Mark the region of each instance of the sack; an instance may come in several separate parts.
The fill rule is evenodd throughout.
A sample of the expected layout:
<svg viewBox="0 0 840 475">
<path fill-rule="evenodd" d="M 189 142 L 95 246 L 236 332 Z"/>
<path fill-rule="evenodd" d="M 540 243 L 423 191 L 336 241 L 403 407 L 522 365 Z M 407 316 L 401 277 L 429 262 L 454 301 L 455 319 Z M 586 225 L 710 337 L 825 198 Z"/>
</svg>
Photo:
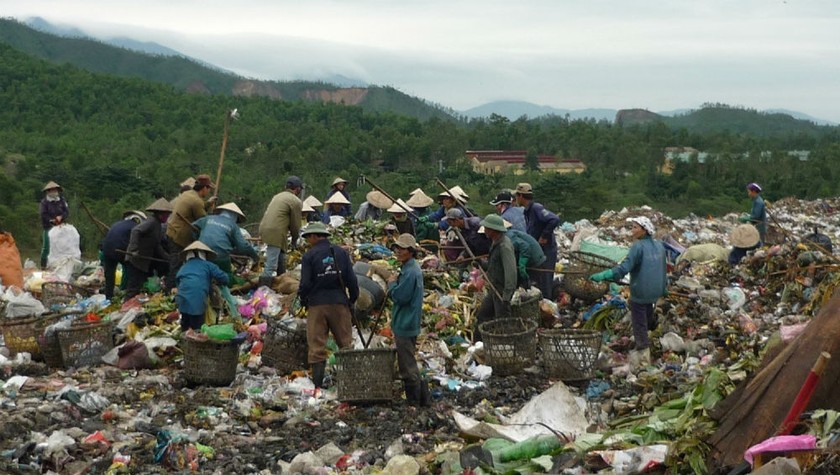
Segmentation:
<svg viewBox="0 0 840 475">
<path fill-rule="evenodd" d="M 11 233 L 4 232 L 0 234 L 0 282 L 4 286 L 12 286 L 23 287 L 23 270 L 19 251 Z"/>
<path fill-rule="evenodd" d="M 48 234 L 50 246 L 48 258 L 48 266 L 52 267 L 61 260 L 68 257 L 77 260 L 81 260 L 80 241 L 80 236 L 76 228 L 70 224 L 61 224 L 50 229 Z"/>
<path fill-rule="evenodd" d="M 138 341 L 132 340 L 125 343 L 118 351 L 119 359 L 117 365 L 120 369 L 146 369 L 154 367 L 149 357 L 149 351 L 145 344 Z"/>
</svg>

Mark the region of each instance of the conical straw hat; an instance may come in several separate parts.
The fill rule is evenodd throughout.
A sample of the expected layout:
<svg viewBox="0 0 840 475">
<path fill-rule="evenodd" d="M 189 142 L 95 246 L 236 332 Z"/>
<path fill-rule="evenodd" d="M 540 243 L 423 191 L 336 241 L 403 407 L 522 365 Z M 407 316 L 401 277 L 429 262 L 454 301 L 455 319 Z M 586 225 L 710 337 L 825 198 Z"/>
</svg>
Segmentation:
<svg viewBox="0 0 840 475">
<path fill-rule="evenodd" d="M 376 190 L 373 190 L 366 195 L 366 199 L 369 203 L 377 208 L 382 209 L 388 209 L 394 202 L 388 198 L 382 193 Z"/>
<path fill-rule="evenodd" d="M 400 198 L 390 206 L 387 210 L 387 212 L 394 213 L 406 213 L 410 210 L 410 206 Z"/>
<path fill-rule="evenodd" d="M 245 215 L 241 210 L 235 203 L 231 202 L 232 203 L 227 203 L 217 207 L 216 210 L 227 210 L 232 212 L 238 215 L 237 223 L 245 220 Z"/>
<path fill-rule="evenodd" d="M 406 204 L 414 208 L 422 208 L 427 207 L 433 204 L 434 200 L 423 192 L 423 190 L 418 188 L 411 196 L 407 201 Z"/>
</svg>

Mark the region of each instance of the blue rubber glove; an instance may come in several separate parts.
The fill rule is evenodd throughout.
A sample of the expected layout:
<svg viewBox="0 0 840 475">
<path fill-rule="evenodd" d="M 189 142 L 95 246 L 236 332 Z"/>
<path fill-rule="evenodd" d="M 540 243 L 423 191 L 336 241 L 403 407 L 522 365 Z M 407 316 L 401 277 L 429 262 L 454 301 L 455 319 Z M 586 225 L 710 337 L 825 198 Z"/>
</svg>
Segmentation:
<svg viewBox="0 0 840 475">
<path fill-rule="evenodd" d="M 529 278 L 527 271 L 527 258 L 519 258 L 518 263 L 518 273 L 520 279 L 527 282 Z"/>
<path fill-rule="evenodd" d="M 613 271 L 611 269 L 590 275 L 590 280 L 597 282 L 601 282 L 607 280 L 611 280 L 613 277 Z"/>
</svg>

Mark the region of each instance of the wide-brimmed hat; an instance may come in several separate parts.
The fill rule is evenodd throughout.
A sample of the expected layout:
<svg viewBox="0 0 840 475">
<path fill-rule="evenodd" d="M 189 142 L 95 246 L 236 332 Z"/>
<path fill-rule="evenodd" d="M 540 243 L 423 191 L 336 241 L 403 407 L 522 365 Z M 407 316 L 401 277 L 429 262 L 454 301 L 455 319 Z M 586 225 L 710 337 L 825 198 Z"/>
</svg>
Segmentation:
<svg viewBox="0 0 840 475">
<path fill-rule="evenodd" d="M 171 204 L 164 198 L 159 198 L 151 204 L 145 208 L 145 211 L 156 212 L 171 212 L 173 208 Z"/>
<path fill-rule="evenodd" d="M 215 256 L 216 254 L 211 248 L 204 243 L 198 240 L 196 240 L 183 249 L 182 254 L 191 251 L 202 251 L 206 252 L 210 256 Z"/>
<path fill-rule="evenodd" d="M 416 238 L 412 235 L 408 233 L 404 233 L 399 235 L 395 241 L 391 244 L 391 248 L 397 246 L 406 249 L 410 249 L 415 250 L 418 248 Z"/>
<path fill-rule="evenodd" d="M 205 187 L 214 188 L 216 187 L 209 175 L 205 174 L 199 174 L 195 179 L 195 186 L 200 185 Z"/>
<path fill-rule="evenodd" d="M 495 198 L 488 203 L 494 206 L 503 203 L 513 203 L 513 197 L 510 192 L 506 191 L 501 191 L 503 192 L 498 193 Z"/>
<path fill-rule="evenodd" d="M 506 232 L 507 228 L 505 225 L 505 220 L 500 216 L 496 214 L 488 214 L 484 219 L 480 221 L 480 225 L 486 229 L 490 229 L 495 230 L 501 232 Z"/>
<path fill-rule="evenodd" d="M 410 206 L 399 197 L 398 200 L 391 205 L 386 211 L 392 213 L 408 213 L 407 209 L 410 210 Z"/>
<path fill-rule="evenodd" d="M 653 224 L 650 219 L 644 216 L 637 217 L 626 218 L 626 222 L 632 222 L 637 224 L 645 230 L 649 235 L 654 236 L 655 232 L 655 228 Z"/>
<path fill-rule="evenodd" d="M 366 201 L 377 208 L 382 209 L 388 209 L 393 203 L 393 201 L 385 196 L 384 194 L 377 190 L 373 190 L 366 194 Z"/>
<path fill-rule="evenodd" d="M 245 220 L 246 217 L 239 207 L 235 203 L 231 202 L 230 203 L 226 203 L 217 207 L 216 206 L 216 211 L 223 210 L 227 210 L 232 212 L 238 215 L 237 222 L 241 222 Z"/>
<path fill-rule="evenodd" d="M 533 189 L 530 183 L 523 183 L 525 182 L 517 184 L 515 191 L 516 194 L 533 194 Z"/>
<path fill-rule="evenodd" d="M 319 234 L 327 236 L 331 234 L 324 224 L 320 222 L 312 222 L 305 228 L 301 231 L 301 236 L 306 236 L 310 234 Z"/>
<path fill-rule="evenodd" d="M 128 210 L 123 213 L 123 217 L 124 219 L 129 217 L 130 216 L 134 215 L 138 216 L 143 219 L 147 219 L 147 217 L 145 213 L 141 211 L 137 210 Z"/>
<path fill-rule="evenodd" d="M 314 195 L 309 195 L 304 199 L 302 203 L 305 205 L 309 204 L 308 205 L 313 208 L 318 207 L 323 205 L 323 203 L 318 200 Z"/>
<path fill-rule="evenodd" d="M 434 203 L 434 199 L 425 194 L 422 189 L 418 188 L 412 193 L 410 197 L 406 202 L 407 205 L 413 208 L 424 208 L 429 206 Z"/>
<path fill-rule="evenodd" d="M 345 183 L 345 184 L 349 183 L 348 181 L 340 177 L 336 177 L 331 184 L 331 186 L 334 186 L 341 183 Z"/>
<path fill-rule="evenodd" d="M 339 204 L 343 205 L 346 204 L 350 204 L 350 201 L 342 194 L 344 193 L 336 192 L 326 199 L 324 203 L 328 205 L 331 204 Z"/>
<path fill-rule="evenodd" d="M 756 191 L 754 192 L 760 193 L 762 192 L 762 188 L 759 184 L 752 182 L 753 183 L 749 183 L 746 187 L 747 190 Z"/>
<path fill-rule="evenodd" d="M 60 186 L 60 185 L 53 181 L 49 181 L 42 189 L 43 193 L 51 189 L 57 189 L 60 191 L 64 189 Z"/>
<path fill-rule="evenodd" d="M 736 226 L 731 232 L 729 238 L 733 246 L 741 248 L 750 248 L 756 246 L 760 241 L 760 235 L 757 229 L 754 225 L 747 223 Z"/>
</svg>

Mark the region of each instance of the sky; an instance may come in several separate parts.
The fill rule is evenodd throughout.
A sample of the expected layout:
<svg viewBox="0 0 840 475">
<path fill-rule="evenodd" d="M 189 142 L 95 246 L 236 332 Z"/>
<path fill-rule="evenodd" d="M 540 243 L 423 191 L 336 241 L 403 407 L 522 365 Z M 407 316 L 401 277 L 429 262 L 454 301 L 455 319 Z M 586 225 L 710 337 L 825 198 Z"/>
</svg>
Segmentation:
<svg viewBox="0 0 840 475">
<path fill-rule="evenodd" d="M 224 2 L 216 0 L 0 0 L 0 15 L 25 20 L 36 15 L 56 25 L 76 27 L 97 38 L 122 37 L 155 42 L 249 78 L 277 80 L 319 79 L 339 74 L 371 84 L 387 86 L 460 111 L 498 100 L 517 100 L 564 109 L 607 108 L 642 108 L 654 111 L 697 108 L 708 102 L 758 109 L 788 109 L 840 124 L 840 0 L 418 0 L 241 0 Z"/>
</svg>

